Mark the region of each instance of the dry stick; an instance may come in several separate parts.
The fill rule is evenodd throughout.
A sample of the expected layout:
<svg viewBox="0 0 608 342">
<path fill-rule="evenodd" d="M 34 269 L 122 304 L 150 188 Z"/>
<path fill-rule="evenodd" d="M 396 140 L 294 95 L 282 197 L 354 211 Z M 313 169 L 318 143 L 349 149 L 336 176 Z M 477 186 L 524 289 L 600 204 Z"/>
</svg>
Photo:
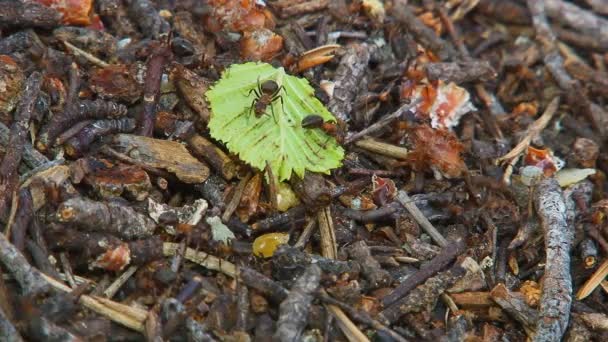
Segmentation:
<svg viewBox="0 0 608 342">
<path fill-rule="evenodd" d="M 365 77 L 371 55 L 376 46 L 375 44 L 365 44 L 354 45 L 347 49 L 340 62 L 335 74 L 334 81 L 335 86 L 333 95 L 329 101 L 328 108 L 338 119 L 344 122 L 348 122 L 351 118 L 351 112 L 353 111 L 354 101 L 360 89 L 362 89 L 361 84 Z"/>
<path fill-rule="evenodd" d="M 266 170 L 268 178 L 269 194 L 272 212 L 276 212 L 278 209 L 278 201 L 277 194 L 278 196 L 277 185 L 277 181 L 274 176 L 270 163 L 267 160 L 266 165 Z"/>
<path fill-rule="evenodd" d="M 239 205 L 245 187 L 252 176 L 252 174 L 248 172 L 247 176 L 242 179 L 237 186 L 232 197 L 230 201 L 226 206 L 226 208 L 222 216 L 222 222 L 228 222 L 230 218 Z"/>
<path fill-rule="evenodd" d="M 99 297 L 85 295 L 79 296 L 79 301 L 87 308 L 113 321 L 126 327 L 140 332 L 144 332 L 144 325 L 147 315 L 147 311 L 137 308 L 129 306 Z M 69 292 L 73 291 L 69 287 L 54 279 L 43 274 L 44 280 L 54 288 L 65 292 Z"/>
<path fill-rule="evenodd" d="M 506 288 L 502 283 L 495 286 L 490 293 L 491 299 L 495 302 L 514 319 L 522 324 L 528 336 L 534 335 L 534 325 L 538 318 L 538 312 L 528 306 L 522 297 L 517 297 Z"/>
<path fill-rule="evenodd" d="M 431 277 L 445 268 L 459 255 L 465 250 L 465 244 L 461 239 L 444 247 L 439 254 L 419 270 L 410 276 L 390 293 L 382 298 L 382 303 L 385 308 L 387 308 L 398 300 L 408 295 L 411 291 Z"/>
<path fill-rule="evenodd" d="M 328 311 L 332 314 L 342 331 L 349 341 L 354 342 L 364 342 L 369 340 L 365 334 L 358 329 L 358 328 L 339 307 L 331 304 L 326 304 L 325 306 Z"/>
<path fill-rule="evenodd" d="M 528 7 L 532 17 L 537 39 L 541 45 L 544 57 L 543 58 L 545 65 L 560 88 L 564 91 L 567 100 L 572 108 L 581 107 L 583 113 L 591 123 L 596 132 L 603 134 L 603 130 L 600 124 L 592 112 L 592 104 L 585 94 L 583 93 L 581 84 L 570 76 L 564 68 L 564 61 L 559 52 L 556 42 L 556 38 L 547 20 L 545 13 L 544 1 L 527 0 Z"/>
<path fill-rule="evenodd" d="M 570 271 L 570 252 L 574 234 L 572 225 L 568 224 L 566 214 L 566 206 L 561 188 L 555 179 L 551 178 L 542 180 L 536 187 L 534 194 L 535 207 L 543 228 L 546 252 L 546 262 L 543 280 L 543 289 L 540 304 L 540 313 L 533 341 L 556 341 L 561 340 L 567 328 L 570 314 L 572 287 L 572 281 Z"/>
<path fill-rule="evenodd" d="M 22 160 L 24 147 L 27 142 L 27 137 L 29 130 L 30 119 L 34 110 L 36 100 L 38 97 L 43 78 L 41 73 L 37 72 L 33 72 L 25 82 L 15 114 L 15 120 L 11 127 L 7 145 L 7 150 L 0 166 L 0 218 L 5 219 L 6 217 L 10 197 L 16 189 L 19 181 L 18 168 Z"/>
<path fill-rule="evenodd" d="M 131 266 L 122 274 L 109 286 L 103 292 L 105 296 L 109 299 L 111 299 L 131 276 L 137 271 L 138 267 L 139 266 Z"/>
<path fill-rule="evenodd" d="M 131 164 L 137 166 L 150 173 L 157 176 L 162 177 L 166 179 L 173 179 L 174 177 L 172 174 L 164 170 L 149 166 L 141 161 L 134 159 L 125 154 L 119 152 L 108 146 L 103 146 L 100 150 L 100 152 L 108 156 L 115 158 L 120 161 Z"/>
<path fill-rule="evenodd" d="M 238 273 L 236 267 L 233 263 L 229 262 L 217 257 L 208 254 L 201 251 L 197 251 L 191 248 L 186 248 L 185 259 L 198 264 L 209 269 L 221 272 L 231 277 L 236 278 Z M 175 243 L 163 243 L 163 254 L 166 256 L 173 256 L 179 251 L 179 244 Z"/>
<path fill-rule="evenodd" d="M 13 342 L 22 342 L 23 340 L 19 334 L 19 333 L 2 309 L 0 305 L 0 341 Z"/>
<path fill-rule="evenodd" d="M 423 229 L 439 246 L 444 247 L 447 245 L 447 241 L 441 234 L 430 222 L 418 208 L 413 200 L 409 197 L 405 191 L 399 191 L 397 197 L 398 202 L 409 212 L 416 221 Z"/>
<path fill-rule="evenodd" d="M 4 231 L 4 235 L 8 238 L 10 239 L 11 233 L 11 229 L 14 223 L 16 214 L 19 206 L 19 195 L 18 197 L 16 191 L 14 191 L 12 195 L 11 206 L 11 207 L 6 225 Z"/>
<path fill-rule="evenodd" d="M 60 255 L 60 259 L 62 266 L 64 270 L 64 273 L 69 284 L 72 289 L 75 289 L 77 286 L 72 269 L 71 265 L 67 256 L 65 252 L 61 252 Z"/>
<path fill-rule="evenodd" d="M 390 114 L 383 117 L 375 123 L 360 131 L 352 135 L 345 139 L 344 144 L 347 145 L 352 143 L 364 137 L 364 136 L 372 134 L 382 129 L 388 125 L 394 120 L 399 118 L 404 115 L 408 111 L 413 110 L 422 99 L 417 99 L 411 103 L 405 104 L 400 107 L 394 112 Z"/>
<path fill-rule="evenodd" d="M 443 292 L 464 276 L 466 272 L 460 265 L 454 265 L 449 269 L 434 276 L 428 279 L 422 284 L 417 287 L 409 294 L 399 300 L 389 307 L 384 309 L 378 316 L 390 323 L 394 323 L 402 316 L 409 313 L 427 311 L 431 309 L 435 304 L 437 300 Z"/>
<path fill-rule="evenodd" d="M 26 142 L 23 146 L 23 161 L 31 168 L 39 167 L 49 162 L 49 159 L 42 154 L 37 150 L 33 148 L 33 147 L 30 143 Z M 10 130 L 7 126 L 0 122 L 0 145 L 7 146 L 9 141 Z"/>
<path fill-rule="evenodd" d="M 307 316 L 314 297 L 313 294 L 318 288 L 322 273 L 320 268 L 315 264 L 310 264 L 306 269 L 303 274 L 297 278 L 286 299 L 280 304 L 280 309 L 279 317 L 277 321 L 277 328 L 274 337 L 275 340 L 283 342 L 296 341 L 301 339 L 303 331 L 308 323 Z"/>
<path fill-rule="evenodd" d="M 608 258 L 600 265 L 592 275 L 584 284 L 579 290 L 576 295 L 576 300 L 582 300 L 591 294 L 600 284 L 608 275 Z"/>
<path fill-rule="evenodd" d="M 456 50 L 447 42 L 438 37 L 433 30 L 422 22 L 414 13 L 405 0 L 400 0 L 394 2 L 389 15 L 392 16 L 412 34 L 417 42 L 433 51 L 436 54 L 443 60 L 451 59 L 456 56 Z"/>
<path fill-rule="evenodd" d="M 328 258 L 333 259 L 337 259 L 337 249 L 335 233 L 333 223 L 333 219 L 331 215 L 331 211 L 329 205 L 318 212 L 318 222 L 321 240 L 322 255 Z"/>
<path fill-rule="evenodd" d="M 565 24 L 585 34 L 585 36 L 590 36 L 594 38 L 594 40 L 604 46 L 608 45 L 608 20 L 601 17 L 590 11 L 586 10 L 571 3 L 560 0 L 544 0 L 544 4 L 548 15 L 555 20 Z"/>
<path fill-rule="evenodd" d="M 316 294 L 319 299 L 327 304 L 335 305 L 343 310 L 354 320 L 371 327 L 379 331 L 382 331 L 388 334 L 397 341 L 402 342 L 406 342 L 406 340 L 400 335 L 380 322 L 372 318 L 367 312 L 358 310 L 345 303 L 342 302 L 328 295 L 325 291 L 321 289 Z"/>
<path fill-rule="evenodd" d="M 3 234 L 0 234 L 0 261 L 16 280 L 19 284 L 22 290 L 25 295 L 35 295 L 46 292 L 48 289 L 48 284 L 44 281 L 43 274 L 38 270 L 30 265 L 27 260 L 15 246 L 10 243 Z"/>
<path fill-rule="evenodd" d="M 318 213 L 318 221 L 321 238 L 321 255 L 330 259 L 337 259 L 337 250 L 335 234 L 333 227 L 333 221 L 329 207 L 326 207 Z M 333 315 L 342 331 L 349 340 L 350 341 L 370 341 L 357 327 L 340 308 L 334 305 L 329 304 L 324 307 Z"/>
<path fill-rule="evenodd" d="M 533 138 L 535 138 L 545 128 L 552 118 L 557 110 L 560 101 L 559 97 L 555 97 L 549 104 L 540 118 L 530 125 L 525 136 L 513 149 L 503 156 L 497 159 L 497 163 L 519 157 L 522 152 L 529 146 Z"/>
<path fill-rule="evenodd" d="M 309 219 L 305 225 L 305 226 L 301 234 L 298 238 L 298 239 L 294 245 L 295 248 L 304 248 L 305 246 L 308 242 L 316 226 L 316 220 L 312 219 Z"/>
<path fill-rule="evenodd" d="M 355 146 L 359 147 L 366 150 L 377 153 L 382 155 L 399 159 L 406 159 L 408 155 L 408 149 L 394 145 L 381 142 L 371 138 L 365 138 L 367 139 L 356 141 Z"/>
<path fill-rule="evenodd" d="M 143 106 L 143 110 L 138 119 L 138 131 L 140 135 L 150 137 L 152 136 L 157 112 L 157 103 L 159 98 L 160 92 L 162 73 L 166 63 L 168 61 L 171 51 L 166 44 L 164 44 L 156 50 L 147 62 L 147 69 L 144 83 Z"/>
<path fill-rule="evenodd" d="M 73 53 L 84 58 L 88 61 L 97 66 L 101 68 L 105 68 L 111 65 L 89 53 L 75 46 L 67 41 L 62 41 L 65 46 Z"/>
</svg>

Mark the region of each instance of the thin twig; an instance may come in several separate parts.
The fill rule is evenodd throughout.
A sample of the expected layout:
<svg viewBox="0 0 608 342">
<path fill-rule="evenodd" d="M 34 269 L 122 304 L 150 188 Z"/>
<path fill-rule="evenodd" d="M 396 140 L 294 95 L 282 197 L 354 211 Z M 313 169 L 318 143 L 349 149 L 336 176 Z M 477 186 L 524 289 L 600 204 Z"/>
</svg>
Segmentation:
<svg viewBox="0 0 608 342">
<path fill-rule="evenodd" d="M 444 247 L 447 245 L 447 241 L 435 227 L 431 223 L 418 208 L 413 200 L 409 197 L 405 191 L 399 191 L 397 197 L 398 202 L 405 208 L 407 209 L 414 219 L 423 229 L 439 246 Z"/>
<path fill-rule="evenodd" d="M 404 104 L 400 107 L 394 112 L 390 114 L 383 117 L 375 123 L 360 131 L 350 136 L 345 139 L 344 144 L 347 145 L 352 143 L 366 136 L 374 133 L 382 129 L 388 125 L 394 120 L 399 118 L 405 114 L 406 112 L 411 110 L 417 106 L 421 99 L 417 99 L 410 103 Z"/>
<path fill-rule="evenodd" d="M 555 97 L 549 104 L 540 118 L 530 125 L 524 138 L 509 152 L 503 156 L 497 159 L 497 163 L 517 157 L 528 147 L 533 139 L 545 128 L 552 118 L 557 110 L 559 105 L 559 97 Z"/>
<path fill-rule="evenodd" d="M 537 186 L 534 195 L 535 208 L 540 219 L 544 232 L 546 255 L 546 261 L 541 299 L 539 304 L 540 312 L 536 327 L 536 332 L 533 341 L 552 341 L 561 340 L 568 326 L 570 314 L 572 287 L 572 281 L 570 271 L 570 251 L 574 236 L 573 225 L 567 223 L 566 206 L 561 188 L 554 178 L 542 180 Z"/>
<path fill-rule="evenodd" d="M 111 65 L 107 63 L 93 55 L 75 46 L 67 41 L 62 41 L 66 47 L 70 50 L 75 54 L 80 56 L 84 58 L 93 64 L 99 67 L 104 68 L 105 68 Z"/>
<path fill-rule="evenodd" d="M 222 221 L 227 223 L 234 212 L 237 208 L 239 204 L 244 190 L 249 180 L 250 180 L 253 174 L 250 173 L 240 181 L 236 188 L 232 197 L 230 201 L 226 206 L 225 210 L 222 216 Z"/>
<path fill-rule="evenodd" d="M 333 219 L 331 215 L 331 211 L 329 205 L 318 212 L 318 221 L 319 229 L 321 237 L 321 245 L 322 255 L 328 258 L 333 259 L 337 259 L 337 249 L 335 233 L 333 223 Z"/>
<path fill-rule="evenodd" d="M 137 271 L 138 267 L 139 266 L 130 266 L 127 270 L 120 275 L 113 283 L 104 290 L 104 295 L 109 299 L 111 299 L 131 276 Z"/>
</svg>

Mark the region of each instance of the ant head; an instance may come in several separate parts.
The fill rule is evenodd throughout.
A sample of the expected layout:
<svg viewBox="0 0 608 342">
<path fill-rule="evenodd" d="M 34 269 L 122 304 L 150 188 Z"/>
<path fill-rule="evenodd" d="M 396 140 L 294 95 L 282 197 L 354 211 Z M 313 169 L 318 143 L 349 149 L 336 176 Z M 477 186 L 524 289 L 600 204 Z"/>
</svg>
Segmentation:
<svg viewBox="0 0 608 342">
<path fill-rule="evenodd" d="M 279 88 L 278 84 L 275 81 L 271 80 L 267 80 L 263 82 L 260 87 L 261 88 L 261 92 L 264 94 L 270 95 L 275 93 Z"/>
<path fill-rule="evenodd" d="M 322 126 L 324 122 L 324 120 L 320 115 L 316 114 L 310 114 L 308 115 L 302 119 L 301 126 L 304 128 L 318 128 Z"/>
</svg>

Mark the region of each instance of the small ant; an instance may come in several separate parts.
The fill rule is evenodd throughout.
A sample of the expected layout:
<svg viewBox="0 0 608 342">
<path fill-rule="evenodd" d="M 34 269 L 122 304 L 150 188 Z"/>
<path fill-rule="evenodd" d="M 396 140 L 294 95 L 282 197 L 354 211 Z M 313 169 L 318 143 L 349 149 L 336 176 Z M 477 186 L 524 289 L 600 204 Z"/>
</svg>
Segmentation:
<svg viewBox="0 0 608 342">
<path fill-rule="evenodd" d="M 278 99 L 281 101 L 281 106 L 284 107 L 283 99 L 281 95 L 279 94 L 282 89 L 284 90 L 284 86 L 279 86 L 275 81 L 271 80 L 267 80 L 260 84 L 259 77 L 257 83 L 257 88 L 251 89 L 248 94 L 249 97 L 253 91 L 256 97 L 253 101 L 249 109 L 249 113 L 253 112 L 256 118 L 260 118 L 263 114 L 267 114 L 266 111 L 267 107 L 270 106 L 272 113 L 273 118 L 276 124 L 277 121 L 272 103 Z"/>
<path fill-rule="evenodd" d="M 329 135 L 335 136 L 337 132 L 337 124 L 330 122 L 325 122 L 323 118 L 317 114 L 310 114 L 302 119 L 301 126 L 304 128 L 310 129 L 317 128 L 322 130 Z"/>
<path fill-rule="evenodd" d="M 333 136 L 338 142 L 342 141 L 341 137 L 339 133 L 339 128 L 337 124 L 330 122 L 325 122 L 323 118 L 317 114 L 310 114 L 303 118 L 301 124 L 302 128 L 309 129 L 313 129 L 317 128 L 323 131 L 330 136 Z"/>
</svg>

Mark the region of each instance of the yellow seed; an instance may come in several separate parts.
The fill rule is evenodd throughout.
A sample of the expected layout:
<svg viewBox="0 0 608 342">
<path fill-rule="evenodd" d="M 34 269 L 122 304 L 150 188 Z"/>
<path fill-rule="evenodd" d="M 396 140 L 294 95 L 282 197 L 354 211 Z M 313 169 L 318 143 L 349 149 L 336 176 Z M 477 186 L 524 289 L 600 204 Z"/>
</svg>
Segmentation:
<svg viewBox="0 0 608 342">
<path fill-rule="evenodd" d="M 289 233 L 270 233 L 259 236 L 255 239 L 253 243 L 253 254 L 259 257 L 267 258 L 272 256 L 277 248 L 281 245 L 288 243 L 289 237 Z"/>
</svg>

